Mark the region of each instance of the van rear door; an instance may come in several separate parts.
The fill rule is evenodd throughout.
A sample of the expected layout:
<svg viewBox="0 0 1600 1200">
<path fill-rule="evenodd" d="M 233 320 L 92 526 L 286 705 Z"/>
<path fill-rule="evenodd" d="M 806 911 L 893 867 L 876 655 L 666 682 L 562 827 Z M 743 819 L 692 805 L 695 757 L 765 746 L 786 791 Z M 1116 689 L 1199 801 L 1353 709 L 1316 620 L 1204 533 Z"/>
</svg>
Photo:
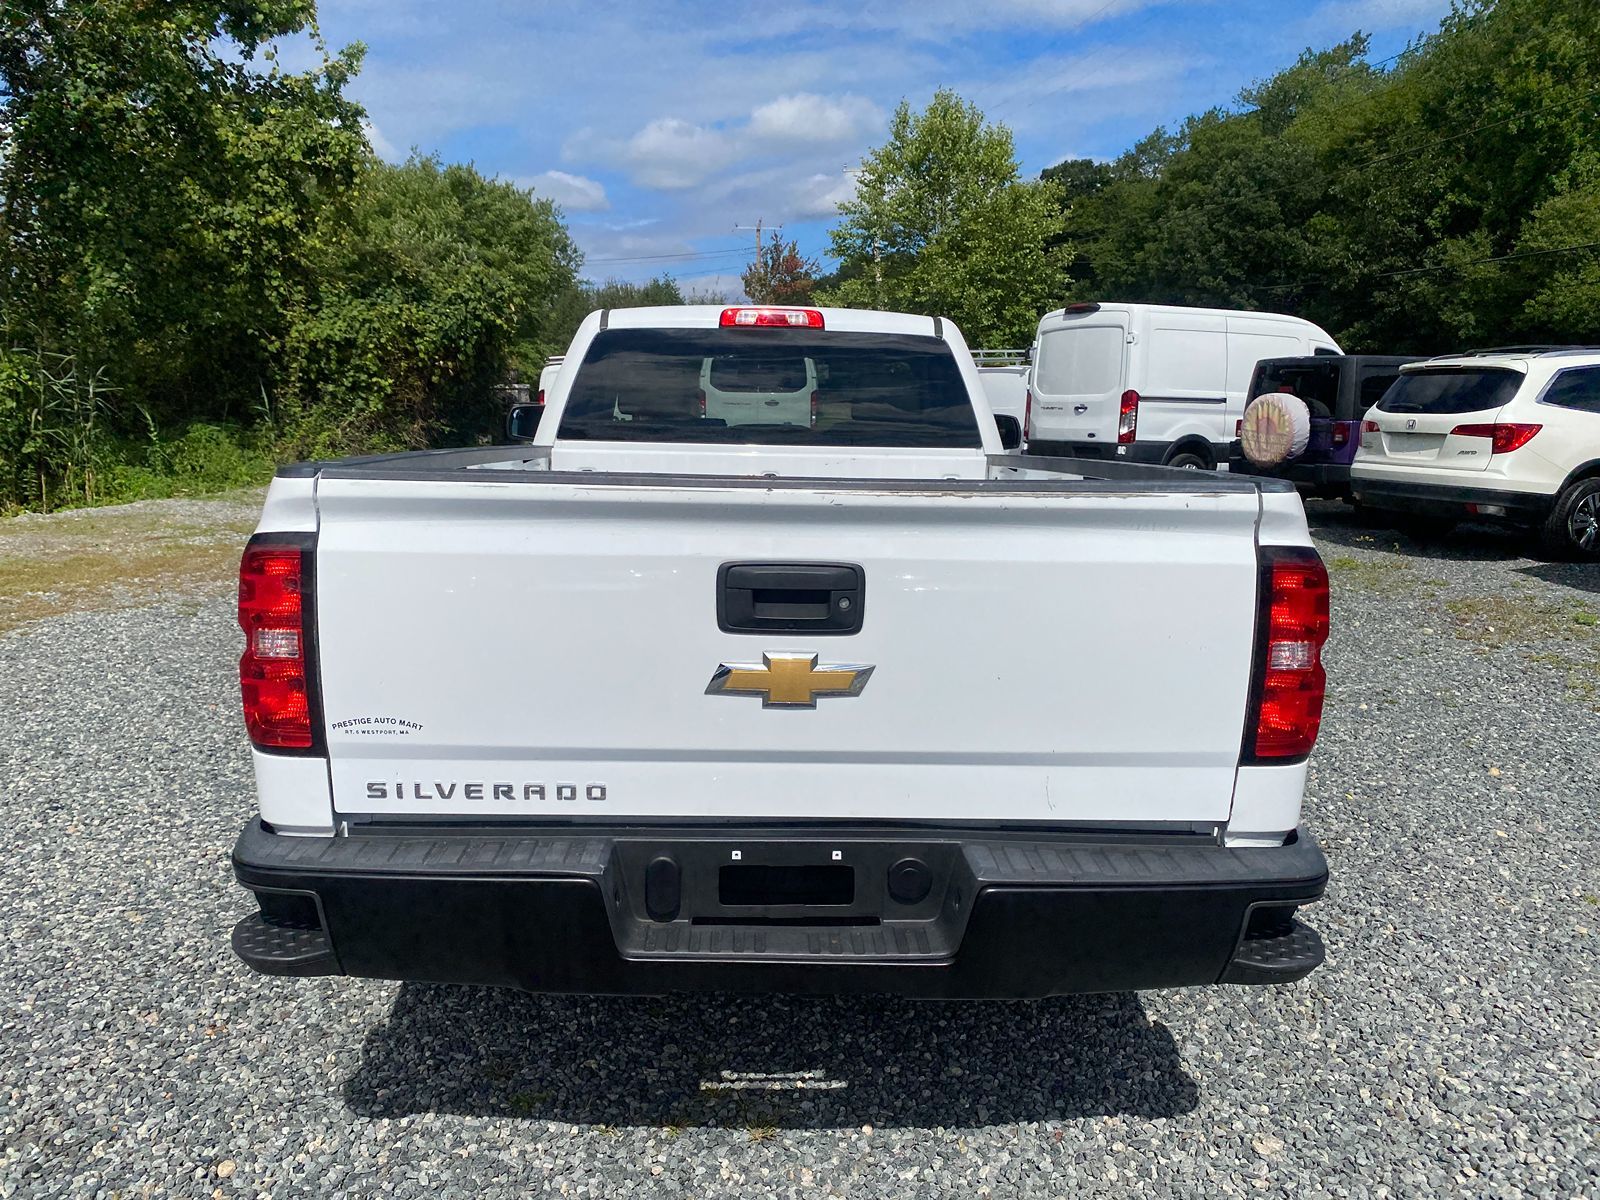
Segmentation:
<svg viewBox="0 0 1600 1200">
<path fill-rule="evenodd" d="M 1036 440 L 1116 443 L 1120 397 L 1125 387 L 1128 314 L 1097 310 L 1050 315 L 1041 325 L 1032 378 L 1034 400 L 1031 436 Z"/>
</svg>

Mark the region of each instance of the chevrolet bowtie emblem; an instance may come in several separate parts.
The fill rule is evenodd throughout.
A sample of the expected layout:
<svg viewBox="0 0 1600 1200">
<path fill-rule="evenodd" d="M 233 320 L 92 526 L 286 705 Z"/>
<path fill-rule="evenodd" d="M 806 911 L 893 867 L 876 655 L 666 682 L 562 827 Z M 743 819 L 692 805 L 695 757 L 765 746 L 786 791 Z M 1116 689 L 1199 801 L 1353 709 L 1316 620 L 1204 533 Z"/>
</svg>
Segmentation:
<svg viewBox="0 0 1600 1200">
<path fill-rule="evenodd" d="M 720 664 L 706 689 L 707 694 L 738 696 L 761 696 L 764 708 L 815 708 L 817 697 L 854 696 L 861 693 L 874 669 L 869 665 L 818 664 L 816 654 L 763 654 L 764 665 L 744 664 Z"/>
</svg>

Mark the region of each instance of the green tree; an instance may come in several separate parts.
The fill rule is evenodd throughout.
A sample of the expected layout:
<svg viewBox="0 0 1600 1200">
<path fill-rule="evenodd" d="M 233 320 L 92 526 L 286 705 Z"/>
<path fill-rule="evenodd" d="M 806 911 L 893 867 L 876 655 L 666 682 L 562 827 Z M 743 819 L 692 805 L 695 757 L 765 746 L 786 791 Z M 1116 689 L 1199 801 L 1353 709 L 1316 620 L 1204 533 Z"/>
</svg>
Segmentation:
<svg viewBox="0 0 1600 1200">
<path fill-rule="evenodd" d="M 349 187 L 367 153 L 361 109 L 343 94 L 361 59 L 360 47 L 328 55 L 307 72 L 280 70 L 269 41 L 314 29 L 311 0 L 206 0 L 174 6 L 131 0 L 10 0 L 0 8 L 0 197 L 0 301 L 13 334 L 77 357 L 82 368 L 113 372 L 127 401 L 149 407 L 158 417 L 236 412 L 256 394 L 280 336 L 284 303 L 305 281 L 298 250 L 325 206 Z"/>
<path fill-rule="evenodd" d="M 580 258 L 553 204 L 509 183 L 486 180 L 469 166 L 442 165 L 434 158 L 414 157 L 400 167 L 369 161 L 347 209 L 331 210 L 311 249 L 314 282 L 290 316 L 279 395 L 299 453 L 324 454 L 469 442 L 497 433 L 502 416 L 493 386 L 511 370 L 535 373 L 555 344 L 559 299 L 573 282 Z"/>
<path fill-rule="evenodd" d="M 864 159 L 854 198 L 840 205 L 841 223 L 830 232 L 833 254 L 841 266 L 831 286 L 817 291 L 818 301 L 842 306 L 898 309 L 952 317 L 974 344 L 1026 341 L 1041 314 L 1059 297 L 1065 253 L 1057 243 L 1059 200 L 1055 183 L 1021 181 L 1010 130 L 985 123 L 981 112 L 948 90 L 940 90 L 924 111 L 914 114 L 904 101 L 895 112 L 887 142 Z"/>
<path fill-rule="evenodd" d="M 746 296 L 753 302 L 760 304 L 796 305 L 808 303 L 817 283 L 817 274 L 820 269 L 817 259 L 801 255 L 796 241 L 783 242 L 775 231 L 769 242 L 762 244 L 758 257 L 743 273 L 741 280 Z"/>
<path fill-rule="evenodd" d="M 1600 127 L 1600 2 L 1593 0 L 1477 0 L 1458 5 L 1436 33 L 1417 41 L 1385 71 L 1367 61 L 1365 36 L 1301 55 L 1294 64 L 1242 92 L 1237 107 L 1193 116 L 1174 132 L 1159 129 L 1109 165 L 1110 179 L 1102 184 L 1070 162 L 1048 172 L 1069 185 L 1071 206 L 1061 219 L 1081 249 L 1078 296 L 1272 309 L 1300 313 L 1323 324 L 1353 350 L 1427 352 L 1520 341 L 1600 341 Z"/>
</svg>

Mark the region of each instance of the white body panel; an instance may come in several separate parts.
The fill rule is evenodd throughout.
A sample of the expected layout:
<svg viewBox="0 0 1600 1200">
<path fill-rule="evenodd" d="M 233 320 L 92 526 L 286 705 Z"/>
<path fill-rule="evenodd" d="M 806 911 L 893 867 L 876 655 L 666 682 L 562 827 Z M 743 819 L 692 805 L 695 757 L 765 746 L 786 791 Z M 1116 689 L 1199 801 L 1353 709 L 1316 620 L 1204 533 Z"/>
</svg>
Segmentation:
<svg viewBox="0 0 1600 1200">
<path fill-rule="evenodd" d="M 978 372 L 990 409 L 995 415 L 1008 415 L 1015 418 L 1020 426 L 1025 422 L 1030 369 L 1027 364 L 1005 366 L 979 367 Z"/>
<path fill-rule="evenodd" d="M 1172 447 L 1186 440 L 1215 448 L 1228 442 L 1247 402 L 1250 376 L 1260 359 L 1340 351 L 1331 336 L 1312 323 L 1289 315 L 1108 302 L 1091 312 L 1055 311 L 1041 319 L 1034 346 L 1032 439 L 1092 446 L 1115 445 L 1120 397 L 1130 389 L 1140 395 L 1136 442 Z"/>
<path fill-rule="evenodd" d="M 1254 613 L 1254 497 L 1192 497 L 1178 510 L 1168 497 L 974 497 L 728 488 L 533 486 L 324 480 L 318 553 L 319 635 L 336 807 L 341 811 L 632 817 L 710 816 L 1058 821 L 1225 821 L 1231 802 L 1248 682 Z M 717 565 L 746 559 L 859 562 L 867 576 L 866 628 L 850 638 L 720 633 L 714 616 Z M 766 710 L 757 700 L 704 694 L 717 666 L 793 651 L 877 668 L 860 697 L 820 700 L 815 710 Z M 514 799 L 440 798 L 438 783 L 512 783 Z M 385 716 L 406 723 L 402 735 L 373 736 L 341 723 Z M 1174 624 L 1165 596 L 1183 593 L 1190 619 Z M 370 782 L 406 784 L 407 795 L 367 796 Z M 558 800 L 558 784 L 576 784 L 575 800 Z M 543 800 L 528 796 L 525 783 L 544 784 Z"/>
<path fill-rule="evenodd" d="M 1435 359 L 1403 369 L 1402 375 L 1431 370 L 1501 370 L 1522 376 L 1506 404 L 1470 412 L 1434 413 L 1387 412 L 1376 406 L 1367 411 L 1351 475 L 1355 481 L 1450 485 L 1554 498 L 1574 474 L 1600 461 L 1600 352 L 1527 355 L 1494 355 Z M 1525 445 L 1508 453 L 1492 453 L 1489 439 L 1453 433 L 1462 425 L 1491 425 L 1496 423 L 1539 425 L 1540 429 Z M 1367 421 L 1379 426 L 1376 430 L 1365 428 Z"/>
</svg>

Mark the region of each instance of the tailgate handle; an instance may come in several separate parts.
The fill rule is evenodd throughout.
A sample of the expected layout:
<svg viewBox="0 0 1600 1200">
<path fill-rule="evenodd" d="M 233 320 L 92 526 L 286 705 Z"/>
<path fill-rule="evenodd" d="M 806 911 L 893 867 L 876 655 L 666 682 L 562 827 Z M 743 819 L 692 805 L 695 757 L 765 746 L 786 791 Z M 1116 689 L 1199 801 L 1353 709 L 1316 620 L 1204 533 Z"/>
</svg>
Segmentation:
<svg viewBox="0 0 1600 1200">
<path fill-rule="evenodd" d="M 717 610 L 719 629 L 730 633 L 805 632 L 817 635 L 848 635 L 861 630 L 864 610 L 864 572 L 859 565 L 845 564 L 725 563 L 718 569 Z"/>
</svg>

